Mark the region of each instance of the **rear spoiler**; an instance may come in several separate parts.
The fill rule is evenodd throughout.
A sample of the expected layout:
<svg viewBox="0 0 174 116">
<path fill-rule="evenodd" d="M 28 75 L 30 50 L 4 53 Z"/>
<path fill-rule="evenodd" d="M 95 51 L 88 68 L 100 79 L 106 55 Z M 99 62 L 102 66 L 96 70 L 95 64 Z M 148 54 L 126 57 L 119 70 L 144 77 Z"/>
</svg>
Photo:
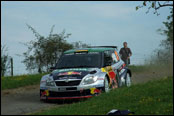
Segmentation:
<svg viewBox="0 0 174 116">
<path fill-rule="evenodd" d="M 116 48 L 117 50 L 117 46 L 91 46 L 88 48 Z"/>
</svg>

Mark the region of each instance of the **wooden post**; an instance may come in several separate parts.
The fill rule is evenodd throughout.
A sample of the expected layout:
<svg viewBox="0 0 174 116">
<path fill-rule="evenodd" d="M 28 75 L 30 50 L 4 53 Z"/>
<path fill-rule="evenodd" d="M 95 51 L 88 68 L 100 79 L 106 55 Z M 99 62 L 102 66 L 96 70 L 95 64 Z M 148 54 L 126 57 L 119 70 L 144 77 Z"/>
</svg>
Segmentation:
<svg viewBox="0 0 174 116">
<path fill-rule="evenodd" d="M 13 78 L 13 60 L 12 56 L 10 60 L 11 62 L 11 75 Z"/>
<path fill-rule="evenodd" d="M 159 50 L 158 52 L 158 59 L 159 57 Z"/>
</svg>

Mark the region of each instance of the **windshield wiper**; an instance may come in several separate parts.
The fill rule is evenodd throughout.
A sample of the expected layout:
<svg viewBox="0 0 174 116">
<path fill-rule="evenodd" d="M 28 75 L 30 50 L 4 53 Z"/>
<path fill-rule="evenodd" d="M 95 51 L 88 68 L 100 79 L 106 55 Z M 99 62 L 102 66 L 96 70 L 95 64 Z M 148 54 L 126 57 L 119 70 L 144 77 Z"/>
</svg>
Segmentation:
<svg viewBox="0 0 174 116">
<path fill-rule="evenodd" d="M 76 68 L 80 68 L 87 67 L 95 67 L 97 66 L 92 66 L 83 65 L 79 66 L 76 66 Z"/>
<path fill-rule="evenodd" d="M 73 67 L 58 67 L 58 69 L 62 69 L 69 68 L 75 68 Z"/>
<path fill-rule="evenodd" d="M 65 67 L 58 67 L 58 69 L 73 68 L 86 68 L 91 67 L 92 68 L 96 68 L 98 66 L 93 66 L 81 65 L 82 66 L 77 66 Z"/>
</svg>

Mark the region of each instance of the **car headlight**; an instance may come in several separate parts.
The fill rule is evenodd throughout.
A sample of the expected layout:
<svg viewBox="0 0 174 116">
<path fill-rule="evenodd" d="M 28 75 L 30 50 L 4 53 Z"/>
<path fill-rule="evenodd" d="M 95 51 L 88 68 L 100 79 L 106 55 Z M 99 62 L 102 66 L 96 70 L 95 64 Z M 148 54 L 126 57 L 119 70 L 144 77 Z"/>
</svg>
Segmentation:
<svg viewBox="0 0 174 116">
<path fill-rule="evenodd" d="M 50 82 L 46 82 L 46 86 L 55 86 L 55 85 L 54 81 Z"/>
<path fill-rule="evenodd" d="M 49 77 L 46 81 L 46 86 L 55 86 L 55 84 L 54 80 L 53 80 L 50 78 Z"/>
<path fill-rule="evenodd" d="M 92 83 L 96 82 L 98 77 L 96 76 L 88 76 L 90 77 L 86 77 L 83 81 L 82 84 L 84 85 L 88 84 L 92 84 Z"/>
</svg>

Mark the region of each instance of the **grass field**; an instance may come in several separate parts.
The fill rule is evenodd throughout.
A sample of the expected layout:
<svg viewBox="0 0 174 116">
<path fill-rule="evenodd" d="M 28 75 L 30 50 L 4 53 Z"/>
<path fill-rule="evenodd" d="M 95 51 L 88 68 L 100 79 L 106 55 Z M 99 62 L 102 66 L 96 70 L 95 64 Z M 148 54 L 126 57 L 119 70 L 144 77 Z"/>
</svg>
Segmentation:
<svg viewBox="0 0 174 116">
<path fill-rule="evenodd" d="M 144 71 L 146 71 L 150 68 L 149 67 L 148 65 L 130 65 L 129 68 L 130 68 L 132 72 L 136 73 L 140 72 L 140 73 Z"/>
<path fill-rule="evenodd" d="M 82 102 L 79 102 L 62 106 L 58 106 L 54 108 L 49 109 L 45 111 L 34 113 L 36 115 L 93 115 L 91 114 L 98 115 L 103 115 L 107 114 L 110 110 L 114 109 L 118 109 L 123 110 L 128 109 L 131 111 L 135 112 L 136 115 L 154 114 L 159 115 L 157 114 L 165 115 L 169 114 L 172 115 L 173 113 L 173 77 L 166 77 L 168 78 L 163 78 L 159 80 L 151 81 L 148 82 L 143 84 L 138 84 L 134 85 L 129 88 L 125 87 L 118 89 L 112 90 L 112 91 L 108 93 L 104 93 L 99 96 L 95 97 L 92 98 Z"/>
<path fill-rule="evenodd" d="M 161 63 L 157 64 L 151 64 L 137 65 L 130 65 L 129 67 L 133 73 L 137 73 L 148 72 L 155 72 L 159 73 L 162 72 L 166 74 L 165 76 L 169 75 L 172 76 L 173 74 L 173 63 L 172 62 L 167 64 L 162 63 L 160 64 Z"/>
<path fill-rule="evenodd" d="M 30 85 L 39 84 L 40 82 L 41 77 L 45 74 L 35 74 L 33 75 L 23 75 L 11 77 L 10 76 L 8 77 L 1 77 L 1 90 L 8 89 L 16 88 L 25 86 Z"/>
</svg>

